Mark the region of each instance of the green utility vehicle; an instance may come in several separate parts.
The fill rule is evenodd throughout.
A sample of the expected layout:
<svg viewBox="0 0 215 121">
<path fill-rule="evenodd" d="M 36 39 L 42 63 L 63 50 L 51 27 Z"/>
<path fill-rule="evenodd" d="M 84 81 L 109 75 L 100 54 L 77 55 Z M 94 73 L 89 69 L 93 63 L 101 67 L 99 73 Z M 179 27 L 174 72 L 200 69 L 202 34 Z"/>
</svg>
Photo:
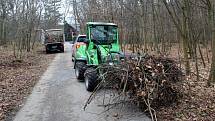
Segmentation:
<svg viewBox="0 0 215 121">
<path fill-rule="evenodd" d="M 86 88 L 88 91 L 93 91 L 95 88 L 99 83 L 99 79 L 98 79 L 100 72 L 96 69 L 99 65 L 103 63 L 107 63 L 111 65 L 113 65 L 119 62 L 122 56 L 120 52 L 120 49 L 118 35 L 118 29 L 117 25 L 112 23 L 92 22 L 88 22 L 87 25 L 87 31 L 86 36 L 87 36 L 84 42 L 85 44 L 86 42 L 86 47 L 81 49 L 77 50 L 74 64 L 75 72 L 77 79 L 86 81 L 85 82 Z"/>
</svg>

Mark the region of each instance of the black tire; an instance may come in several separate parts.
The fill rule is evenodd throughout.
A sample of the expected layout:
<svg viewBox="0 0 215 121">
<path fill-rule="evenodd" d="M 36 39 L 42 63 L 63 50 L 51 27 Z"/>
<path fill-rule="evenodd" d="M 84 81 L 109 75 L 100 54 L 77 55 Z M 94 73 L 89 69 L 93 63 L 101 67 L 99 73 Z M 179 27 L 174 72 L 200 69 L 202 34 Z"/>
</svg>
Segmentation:
<svg viewBox="0 0 215 121">
<path fill-rule="evenodd" d="M 94 91 L 94 90 L 98 84 L 99 84 L 97 71 L 93 68 L 88 68 L 85 72 L 84 76 L 85 74 L 85 82 L 86 90 L 90 92 Z"/>
<path fill-rule="evenodd" d="M 72 54 L 72 62 L 74 62 L 74 56 Z"/>
<path fill-rule="evenodd" d="M 65 49 L 64 51 L 64 46 L 61 50 L 62 53 L 64 53 Z"/>
<path fill-rule="evenodd" d="M 81 61 L 79 61 L 75 63 L 75 73 L 76 77 L 79 81 L 83 81 L 84 77 L 84 75 L 86 68 L 86 63 Z"/>
<path fill-rule="evenodd" d="M 46 47 L 46 54 L 49 54 L 50 52 Z"/>
</svg>

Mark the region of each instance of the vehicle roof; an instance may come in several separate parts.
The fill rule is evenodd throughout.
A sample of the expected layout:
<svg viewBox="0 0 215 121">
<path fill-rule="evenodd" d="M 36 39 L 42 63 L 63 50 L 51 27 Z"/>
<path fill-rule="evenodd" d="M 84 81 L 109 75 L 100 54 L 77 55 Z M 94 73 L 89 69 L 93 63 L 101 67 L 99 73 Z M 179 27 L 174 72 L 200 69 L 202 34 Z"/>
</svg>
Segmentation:
<svg viewBox="0 0 215 121">
<path fill-rule="evenodd" d="M 117 26 L 117 24 L 111 23 L 99 22 L 87 22 L 87 25 L 110 25 Z"/>
<path fill-rule="evenodd" d="M 44 30 L 47 31 L 62 31 L 62 29 L 46 29 L 48 30 Z"/>
<path fill-rule="evenodd" d="M 87 36 L 85 35 L 78 35 L 78 37 L 83 36 Z"/>
</svg>

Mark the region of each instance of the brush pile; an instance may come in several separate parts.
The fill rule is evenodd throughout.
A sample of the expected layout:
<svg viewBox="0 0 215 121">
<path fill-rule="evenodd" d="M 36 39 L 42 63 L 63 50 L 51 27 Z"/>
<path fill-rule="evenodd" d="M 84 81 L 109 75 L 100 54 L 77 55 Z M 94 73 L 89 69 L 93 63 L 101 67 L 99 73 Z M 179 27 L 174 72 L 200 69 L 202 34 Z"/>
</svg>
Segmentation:
<svg viewBox="0 0 215 121">
<path fill-rule="evenodd" d="M 152 120 L 156 120 L 155 110 L 161 106 L 167 106 L 177 101 L 180 95 L 180 83 L 183 78 L 183 74 L 181 70 L 177 65 L 177 63 L 173 60 L 168 58 L 151 56 L 146 56 L 142 57 L 138 57 L 135 59 L 127 59 L 120 63 L 115 65 L 104 64 L 98 67 L 98 71 L 102 73 L 99 78 L 101 81 L 90 97 L 85 106 L 86 107 L 96 95 L 100 89 L 109 89 L 114 90 L 114 93 L 116 93 L 117 97 L 123 96 L 125 100 L 136 104 L 143 109 L 148 112 L 151 116 Z M 113 96 L 113 101 L 109 104 L 105 104 L 106 106 L 109 105 L 122 103 L 122 100 L 115 100 Z"/>
</svg>

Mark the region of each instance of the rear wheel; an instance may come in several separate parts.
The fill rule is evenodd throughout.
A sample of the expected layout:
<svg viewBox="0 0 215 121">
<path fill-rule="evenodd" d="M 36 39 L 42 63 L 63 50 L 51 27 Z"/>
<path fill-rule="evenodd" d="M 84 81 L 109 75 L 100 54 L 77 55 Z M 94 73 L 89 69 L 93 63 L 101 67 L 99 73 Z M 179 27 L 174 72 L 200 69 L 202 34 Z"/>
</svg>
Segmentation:
<svg viewBox="0 0 215 121">
<path fill-rule="evenodd" d="M 99 82 L 98 80 L 98 76 L 97 71 L 93 68 L 88 68 L 85 72 L 85 82 L 86 90 L 91 92 L 95 89 Z"/>
<path fill-rule="evenodd" d="M 63 44 L 61 47 L 61 51 L 63 54 L 64 50 L 65 50 Z"/>
<path fill-rule="evenodd" d="M 84 79 L 84 73 L 86 69 L 86 65 L 85 62 L 81 62 L 81 60 L 79 63 L 79 61 L 75 63 L 75 74 L 77 79 L 82 80 Z"/>
<path fill-rule="evenodd" d="M 50 52 L 48 48 L 46 46 L 46 54 L 49 54 Z"/>
<path fill-rule="evenodd" d="M 64 53 L 64 46 L 61 50 L 62 53 Z"/>
</svg>

